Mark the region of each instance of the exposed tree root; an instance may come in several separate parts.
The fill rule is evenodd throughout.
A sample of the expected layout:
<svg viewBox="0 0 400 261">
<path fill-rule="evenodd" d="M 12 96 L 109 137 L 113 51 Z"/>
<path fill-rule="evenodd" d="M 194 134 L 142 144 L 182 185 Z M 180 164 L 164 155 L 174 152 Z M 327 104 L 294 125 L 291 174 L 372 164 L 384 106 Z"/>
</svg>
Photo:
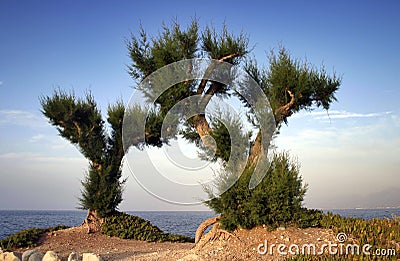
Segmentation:
<svg viewBox="0 0 400 261">
<path fill-rule="evenodd" d="M 211 241 L 213 241 L 222 238 L 223 240 L 227 240 L 231 237 L 233 237 L 240 241 L 241 241 L 238 237 L 231 233 L 225 230 L 219 228 L 220 223 L 219 225 L 218 221 L 221 217 L 220 216 L 216 216 L 208 219 L 204 221 L 204 222 L 200 224 L 196 231 L 195 239 L 196 247 L 202 248 L 204 245 Z M 212 229 L 204 236 L 204 240 L 200 241 L 203 235 L 205 230 L 212 225 L 213 225 Z"/>
<path fill-rule="evenodd" d="M 101 227 L 104 220 L 101 217 L 100 219 L 96 211 L 97 210 L 89 210 L 85 219 L 81 226 L 83 226 L 87 227 L 87 233 L 89 234 L 99 232 L 101 231 Z"/>
</svg>

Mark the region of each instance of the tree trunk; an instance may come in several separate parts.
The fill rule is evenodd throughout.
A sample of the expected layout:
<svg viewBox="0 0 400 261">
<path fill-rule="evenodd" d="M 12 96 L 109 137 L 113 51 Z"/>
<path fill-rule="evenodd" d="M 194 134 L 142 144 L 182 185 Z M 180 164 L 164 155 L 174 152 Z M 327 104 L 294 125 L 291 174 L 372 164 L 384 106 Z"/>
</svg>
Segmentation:
<svg viewBox="0 0 400 261">
<path fill-rule="evenodd" d="M 203 143 L 207 148 L 211 150 L 216 151 L 216 146 L 212 139 L 209 135 L 211 130 L 209 124 L 206 119 L 204 114 L 199 114 L 195 116 L 194 120 L 194 124 L 195 128 L 201 139 Z"/>
<path fill-rule="evenodd" d="M 96 210 L 88 210 L 87 216 L 86 217 L 82 225 L 87 228 L 87 234 L 99 232 L 101 231 L 101 227 L 104 221 L 104 219 L 99 217 L 99 216 Z"/>
</svg>

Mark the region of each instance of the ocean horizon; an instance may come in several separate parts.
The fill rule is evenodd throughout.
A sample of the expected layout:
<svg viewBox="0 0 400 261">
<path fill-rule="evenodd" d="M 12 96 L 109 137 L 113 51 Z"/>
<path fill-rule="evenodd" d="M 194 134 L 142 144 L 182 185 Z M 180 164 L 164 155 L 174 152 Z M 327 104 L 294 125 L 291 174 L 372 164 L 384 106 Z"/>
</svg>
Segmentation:
<svg viewBox="0 0 400 261">
<path fill-rule="evenodd" d="M 10 235 L 22 230 L 34 227 L 43 228 L 52 227 L 58 225 L 63 225 L 71 227 L 81 225 L 86 216 L 87 211 L 83 210 L 0 210 L 0 239 L 3 239 Z M 194 237 L 197 227 L 206 219 L 215 215 L 213 211 L 164 211 L 122 211 L 129 214 L 138 216 L 150 221 L 154 225 L 158 227 L 165 232 L 169 233 L 187 235 L 185 236 Z M 400 208 L 354 208 L 352 209 L 327 209 L 321 210 L 326 213 L 329 212 L 346 217 L 362 218 L 367 220 L 375 218 L 392 218 L 393 215 L 400 216 Z"/>
</svg>

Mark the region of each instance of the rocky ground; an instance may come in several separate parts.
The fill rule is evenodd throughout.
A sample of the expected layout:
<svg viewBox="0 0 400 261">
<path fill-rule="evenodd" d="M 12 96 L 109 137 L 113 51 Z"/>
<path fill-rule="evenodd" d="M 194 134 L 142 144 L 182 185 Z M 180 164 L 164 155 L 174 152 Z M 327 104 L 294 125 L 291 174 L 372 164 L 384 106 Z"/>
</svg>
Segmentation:
<svg viewBox="0 0 400 261">
<path fill-rule="evenodd" d="M 278 254 L 277 245 L 284 244 L 287 248 L 282 252 L 287 252 L 290 245 L 295 244 L 301 247 L 304 244 L 315 244 L 317 249 L 328 242 L 336 243 L 336 236 L 331 230 L 325 229 L 310 228 L 306 229 L 288 228 L 280 228 L 273 231 L 268 231 L 266 227 L 259 227 L 248 230 L 239 229 L 229 234 L 222 233 L 217 239 L 207 241 L 208 235 L 203 236 L 202 240 L 196 245 L 192 243 L 173 243 L 169 242 L 159 243 L 154 243 L 132 240 L 126 240 L 107 236 L 99 233 L 93 234 L 87 234 L 83 227 L 74 227 L 67 229 L 49 233 L 43 236 L 36 247 L 29 249 L 35 249 L 43 253 L 50 250 L 55 251 L 63 260 L 67 260 L 68 256 L 71 252 L 76 252 L 80 256 L 84 253 L 94 253 L 100 255 L 103 260 L 277 260 L 282 259 L 286 256 Z M 22 249 L 15 249 L 15 252 L 21 254 L 28 249 L 24 248 Z M 267 249 L 263 248 L 267 242 Z M 273 243 L 275 246 L 271 247 Z"/>
</svg>

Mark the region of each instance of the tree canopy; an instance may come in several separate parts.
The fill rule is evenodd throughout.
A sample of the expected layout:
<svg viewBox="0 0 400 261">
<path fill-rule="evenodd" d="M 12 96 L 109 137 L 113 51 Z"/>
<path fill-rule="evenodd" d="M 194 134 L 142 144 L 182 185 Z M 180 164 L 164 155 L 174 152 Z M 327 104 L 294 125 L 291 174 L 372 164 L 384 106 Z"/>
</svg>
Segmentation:
<svg viewBox="0 0 400 261">
<path fill-rule="evenodd" d="M 237 140 L 243 143 L 248 141 L 252 147 L 246 152 L 248 157 L 245 170 L 232 187 L 233 169 L 239 166 L 226 166 L 216 184 L 221 193 L 217 195 L 209 188 L 205 188 L 211 198 L 205 203 L 223 216 L 221 223 L 227 228 L 232 229 L 238 226 L 249 227 L 266 222 L 272 224 L 287 223 L 304 213 L 301 203 L 306 190 L 299 175 L 298 165 L 286 153 L 276 153 L 271 162 L 271 167 L 255 184 L 255 189 L 250 189 L 251 176 L 259 160 L 265 161 L 262 139 L 262 127 L 250 100 L 242 95 L 229 84 L 209 79 L 209 75 L 215 68 L 215 63 L 211 63 L 200 79 L 183 81 L 171 86 L 158 97 L 159 88 L 148 77 L 158 70 L 172 63 L 195 58 L 213 59 L 220 63 L 225 62 L 243 69 L 248 76 L 241 84 L 241 93 L 247 93 L 246 80 L 254 81 L 259 85 L 270 105 L 274 118 L 274 127 L 278 130 L 284 124 L 288 124 L 289 117 L 302 110 L 310 111 L 316 108 L 329 109 L 341 84 L 341 78 L 334 72 L 330 75 L 322 65 L 319 69 L 306 61 L 292 57 L 289 51 L 281 46 L 267 54 L 267 66 L 260 66 L 252 55 L 248 36 L 242 32 L 238 34 L 229 31 L 225 23 L 220 31 L 208 25 L 201 29 L 197 20 L 193 20 L 187 28 L 183 28 L 174 20 L 170 26 L 163 24 L 161 32 L 157 35 L 149 37 L 142 26 L 138 35 L 132 35 L 128 48 L 131 60 L 129 67 L 129 73 L 136 82 L 149 81 L 145 84 L 138 84 L 136 88 L 149 100 L 155 101 L 147 118 L 145 129 L 145 143 L 140 146 L 162 146 L 172 138 L 176 138 L 179 134 L 203 150 L 210 149 L 214 153 L 206 154 L 204 159 L 213 161 L 218 160 L 226 163 L 235 152 L 232 148 Z M 212 99 L 216 97 L 227 99 L 233 96 L 238 98 L 247 111 L 247 120 L 258 132 L 246 133 L 243 129 L 243 125 L 228 113 L 222 117 L 229 120 L 222 122 L 220 117 L 207 116 L 204 112 L 198 113 L 188 119 L 182 118 L 184 129 L 177 132 L 171 132 L 170 136 L 162 137 L 161 130 L 165 117 L 174 105 L 199 94 L 201 109 L 205 109 Z M 130 112 L 139 117 L 145 117 L 147 109 L 136 107 Z M 181 70 L 198 70 L 195 66 L 190 65 Z M 233 137 L 228 128 L 237 130 Z M 226 77 L 232 77 L 230 70 Z M 225 186 L 231 186 L 227 191 Z M 208 139 L 211 135 L 213 142 Z"/>
<path fill-rule="evenodd" d="M 272 50 L 267 58 L 269 63 L 267 67 L 260 68 L 255 59 L 250 56 L 249 39 L 243 32 L 237 35 L 229 31 L 225 23 L 220 31 L 208 26 L 200 30 L 198 21 L 194 19 L 187 28 L 183 29 L 177 21 L 173 21 L 170 26 L 163 24 L 162 30 L 158 35 L 149 37 L 142 26 L 138 35 L 133 35 L 127 45 L 131 60 L 129 67 L 129 72 L 133 79 L 140 82 L 157 70 L 165 66 L 183 59 L 202 58 L 207 58 L 229 63 L 243 68 L 260 86 L 268 99 L 274 114 L 276 127 L 280 127 L 282 123 L 288 123 L 288 118 L 293 114 L 301 110 L 311 110 L 317 107 L 321 107 L 327 110 L 332 102 L 336 100 L 335 95 L 341 82 L 340 77 L 328 74 L 324 67 L 318 69 L 306 62 L 292 58 L 288 50 L 280 45 L 277 51 Z M 146 145 L 162 146 L 161 135 L 160 131 L 163 120 L 168 111 L 181 100 L 194 95 L 203 95 L 202 103 L 205 108 L 213 97 L 228 97 L 235 94 L 246 107 L 250 107 L 247 100 L 233 90 L 231 86 L 204 78 L 198 81 L 194 80 L 182 82 L 171 87 L 155 100 L 154 111 L 147 120 L 146 131 Z M 197 114 L 186 122 L 186 129 L 181 134 L 187 139 L 198 144 L 202 141 L 207 146 L 206 135 L 215 136 L 218 149 L 219 142 L 226 143 L 226 139 L 220 139 L 216 137 L 224 132 L 222 124 L 206 118 L 205 114 Z M 261 136 L 259 131 L 258 134 L 247 138 L 254 139 L 249 159 L 253 162 L 259 157 Z M 153 98 L 157 90 L 155 86 L 138 84 L 136 88 L 146 97 Z M 226 161 L 226 151 L 230 151 L 230 147 L 226 145 L 224 150 L 216 152 L 216 157 Z M 254 111 L 249 110 L 248 115 L 250 122 L 259 127 L 254 119 Z M 197 70 L 193 66 L 186 70 Z M 212 65 L 208 70 L 213 70 Z"/>
</svg>

